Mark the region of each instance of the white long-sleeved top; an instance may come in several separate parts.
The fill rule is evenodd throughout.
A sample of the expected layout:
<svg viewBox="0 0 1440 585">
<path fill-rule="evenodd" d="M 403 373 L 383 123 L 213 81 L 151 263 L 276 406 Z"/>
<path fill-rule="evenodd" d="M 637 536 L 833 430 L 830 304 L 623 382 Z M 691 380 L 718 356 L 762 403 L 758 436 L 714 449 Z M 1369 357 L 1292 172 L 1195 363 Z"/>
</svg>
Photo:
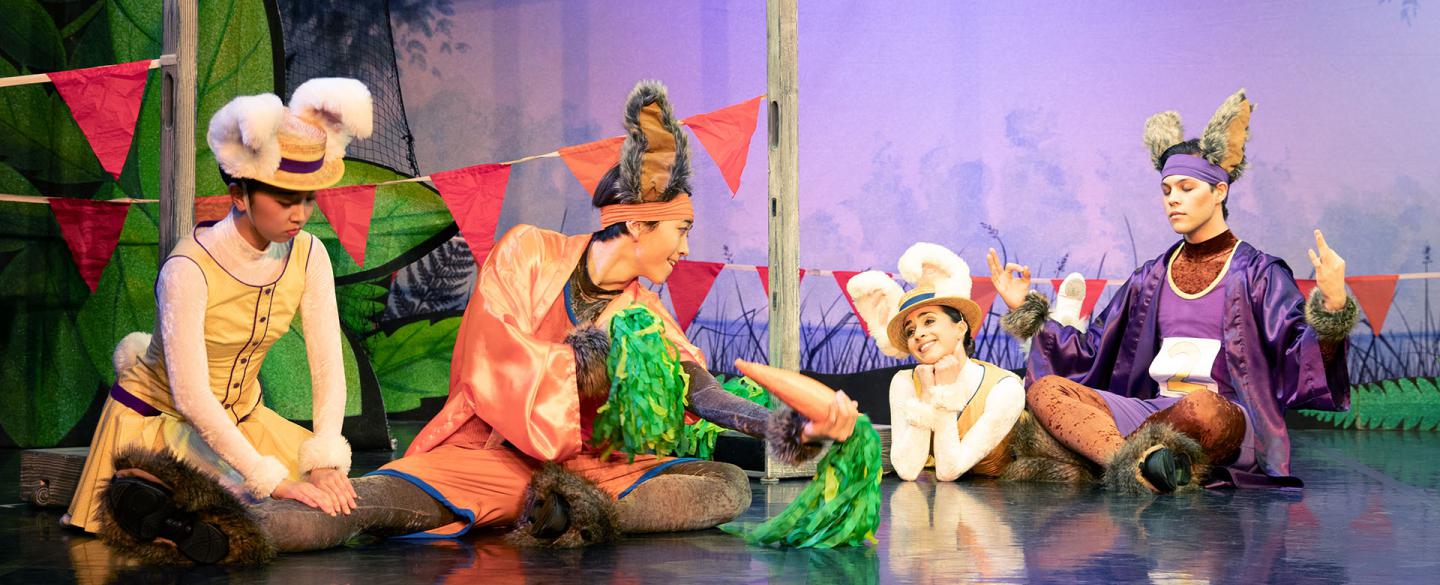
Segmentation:
<svg viewBox="0 0 1440 585">
<path fill-rule="evenodd" d="M 175 409 L 194 427 L 207 445 L 227 464 L 245 478 L 245 489 L 256 497 L 267 497 L 291 472 L 278 458 L 262 455 L 241 432 L 236 422 L 226 412 L 210 387 L 204 329 L 208 287 L 201 269 L 192 262 L 166 262 L 158 277 L 156 295 L 166 363 Z M 299 461 L 301 474 L 317 468 L 335 468 L 348 474 L 351 450 L 341 434 L 346 396 L 341 340 L 332 269 L 325 247 L 311 237 L 312 247 L 305 274 L 305 287 L 299 310 L 311 372 L 314 437 L 300 446 Z M 223 268 L 242 283 L 260 285 L 275 281 L 285 268 L 293 241 L 282 244 L 271 243 L 262 251 L 248 243 L 236 228 L 234 212 L 210 228 L 198 229 L 196 237 Z"/>
<path fill-rule="evenodd" d="M 959 416 L 979 390 L 985 376 L 985 367 L 971 360 L 966 360 L 955 384 L 935 386 L 928 395 L 922 397 L 915 389 L 913 370 L 901 370 L 891 379 L 890 400 L 892 425 L 891 462 L 898 475 L 907 481 L 915 479 L 923 468 L 930 454 L 933 440 L 936 479 L 942 481 L 952 481 L 967 472 L 1000 444 L 1010 432 L 1025 406 L 1024 386 L 1017 377 L 1007 376 L 996 382 L 985 401 L 984 411 L 973 426 L 962 436 L 958 432 L 957 423 Z"/>
</svg>

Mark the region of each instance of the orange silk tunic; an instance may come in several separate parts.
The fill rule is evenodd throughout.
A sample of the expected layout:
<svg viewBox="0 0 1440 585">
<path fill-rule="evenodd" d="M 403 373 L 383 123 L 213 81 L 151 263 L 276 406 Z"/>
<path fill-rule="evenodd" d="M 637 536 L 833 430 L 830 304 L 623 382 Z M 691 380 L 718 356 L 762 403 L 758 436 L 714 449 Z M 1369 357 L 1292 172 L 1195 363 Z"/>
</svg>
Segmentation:
<svg viewBox="0 0 1440 585">
<path fill-rule="evenodd" d="M 454 350 L 448 400 L 440 413 L 427 424 L 406 451 L 407 456 L 428 452 L 443 444 L 493 446 L 504 440 L 527 456 L 542 461 L 567 461 L 582 452 L 581 404 L 576 379 L 576 363 L 571 347 L 563 341 L 574 327 L 564 295 L 565 286 L 590 241 L 590 234 L 569 236 L 527 225 L 517 225 L 497 242 L 478 274 L 475 288 L 462 320 Z M 647 306 L 664 321 L 666 335 L 681 352 L 681 359 L 706 364 L 702 353 L 691 343 L 656 295 L 636 281 L 609 303 L 596 322 L 604 329 L 612 315 L 636 302 Z"/>
</svg>

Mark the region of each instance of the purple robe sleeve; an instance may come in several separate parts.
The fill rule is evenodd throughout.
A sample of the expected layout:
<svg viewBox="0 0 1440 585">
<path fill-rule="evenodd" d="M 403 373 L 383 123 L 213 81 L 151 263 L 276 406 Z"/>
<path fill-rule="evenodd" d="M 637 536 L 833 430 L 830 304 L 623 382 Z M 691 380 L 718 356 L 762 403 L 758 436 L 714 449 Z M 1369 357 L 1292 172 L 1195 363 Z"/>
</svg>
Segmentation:
<svg viewBox="0 0 1440 585">
<path fill-rule="evenodd" d="M 1346 410 L 1349 406 L 1349 378 L 1346 360 L 1349 342 L 1343 341 L 1331 360 L 1323 359 L 1320 339 L 1304 318 L 1305 302 L 1287 265 L 1275 258 L 1261 267 L 1251 289 L 1252 303 L 1255 309 L 1255 324 L 1261 343 L 1256 349 L 1265 353 L 1265 363 L 1270 364 L 1271 393 L 1281 410 L 1299 409 Z"/>
</svg>

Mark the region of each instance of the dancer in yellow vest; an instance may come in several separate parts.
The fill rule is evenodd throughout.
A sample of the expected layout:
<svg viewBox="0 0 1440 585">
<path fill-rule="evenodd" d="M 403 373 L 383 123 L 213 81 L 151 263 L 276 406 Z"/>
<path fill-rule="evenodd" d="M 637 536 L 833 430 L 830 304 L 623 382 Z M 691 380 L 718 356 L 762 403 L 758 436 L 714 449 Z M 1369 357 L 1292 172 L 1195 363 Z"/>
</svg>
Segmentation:
<svg viewBox="0 0 1440 585">
<path fill-rule="evenodd" d="M 287 109 L 274 94 L 239 97 L 228 104 L 211 119 L 208 136 L 234 204 L 229 216 L 218 222 L 204 222 L 177 244 L 160 268 L 156 289 L 158 328 L 154 335 L 130 334 L 116 351 L 117 380 L 105 404 L 67 521 L 89 532 L 106 531 L 107 541 L 143 558 L 155 559 L 180 554 L 196 562 L 214 562 L 244 551 L 224 535 L 226 513 L 193 511 L 204 506 L 176 502 L 188 498 L 208 501 L 206 491 L 163 470 L 184 465 L 199 471 L 248 504 L 268 498 L 295 500 L 330 514 L 350 513 L 356 495 L 347 478 L 351 452 L 341 432 L 346 392 L 332 269 L 325 247 L 312 235 L 301 230 L 313 211 L 315 190 L 335 185 L 344 173 L 344 152 L 352 137 L 369 137 L 373 123 L 369 90 L 355 79 L 314 79 L 297 88 Z M 314 433 L 283 418 L 265 406 L 257 376 L 269 348 L 288 331 L 299 312 L 312 376 Z"/>
<path fill-rule="evenodd" d="M 913 357 L 920 363 L 915 369 L 898 371 L 891 382 L 890 397 L 892 428 L 891 463 L 900 478 L 913 481 L 931 458 L 932 446 L 936 480 L 951 481 L 967 473 L 979 476 L 1000 477 L 1012 459 L 1008 440 L 1025 406 L 1025 393 L 1019 377 L 1001 367 L 967 357 L 973 350 L 972 332 L 979 327 L 982 309 L 970 297 L 972 283 L 968 265 L 950 250 L 934 244 L 916 243 L 901 257 L 899 267 L 903 277 L 917 286 L 906 294 L 887 273 L 870 271 L 854 276 L 846 287 L 880 350 L 894 357 Z"/>
</svg>

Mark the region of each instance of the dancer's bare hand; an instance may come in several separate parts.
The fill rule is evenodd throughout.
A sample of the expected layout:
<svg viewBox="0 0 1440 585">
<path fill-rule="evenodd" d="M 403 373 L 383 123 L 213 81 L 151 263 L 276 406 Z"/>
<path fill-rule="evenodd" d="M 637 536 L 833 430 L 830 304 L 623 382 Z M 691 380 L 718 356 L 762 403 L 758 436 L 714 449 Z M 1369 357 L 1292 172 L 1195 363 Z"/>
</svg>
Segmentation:
<svg viewBox="0 0 1440 585">
<path fill-rule="evenodd" d="M 821 439 L 831 439 L 842 442 L 846 440 L 852 433 L 859 415 L 858 403 L 852 400 L 842 391 L 838 391 L 828 410 L 828 415 L 824 421 L 810 421 L 806 423 L 802 433 L 802 438 L 806 443 Z"/>
<path fill-rule="evenodd" d="M 1030 267 L 1012 263 L 1001 265 L 1000 259 L 995 249 L 991 248 L 988 252 L 986 259 L 990 271 L 992 283 L 998 294 L 1010 310 L 1015 310 L 1023 303 L 1026 295 L 1030 291 L 1031 276 Z"/>
<path fill-rule="evenodd" d="M 287 479 L 282 481 L 272 492 L 271 497 L 277 499 L 287 499 L 297 501 L 310 507 L 318 509 L 332 516 L 337 515 L 339 510 L 338 501 L 329 493 L 314 485 L 307 482 L 298 482 Z"/>
<path fill-rule="evenodd" d="M 308 482 L 325 491 L 335 498 L 339 505 L 339 511 L 348 515 L 356 506 L 357 495 L 349 479 L 335 468 L 312 469 L 309 473 Z"/>
<path fill-rule="evenodd" d="M 1341 310 L 1345 306 L 1347 294 L 1345 288 L 1345 261 L 1333 249 L 1329 247 L 1320 230 L 1316 229 L 1314 233 L 1316 241 L 1316 249 L 1308 250 L 1309 258 L 1315 270 L 1317 286 L 1321 291 L 1324 297 L 1325 310 L 1333 312 Z"/>
</svg>

